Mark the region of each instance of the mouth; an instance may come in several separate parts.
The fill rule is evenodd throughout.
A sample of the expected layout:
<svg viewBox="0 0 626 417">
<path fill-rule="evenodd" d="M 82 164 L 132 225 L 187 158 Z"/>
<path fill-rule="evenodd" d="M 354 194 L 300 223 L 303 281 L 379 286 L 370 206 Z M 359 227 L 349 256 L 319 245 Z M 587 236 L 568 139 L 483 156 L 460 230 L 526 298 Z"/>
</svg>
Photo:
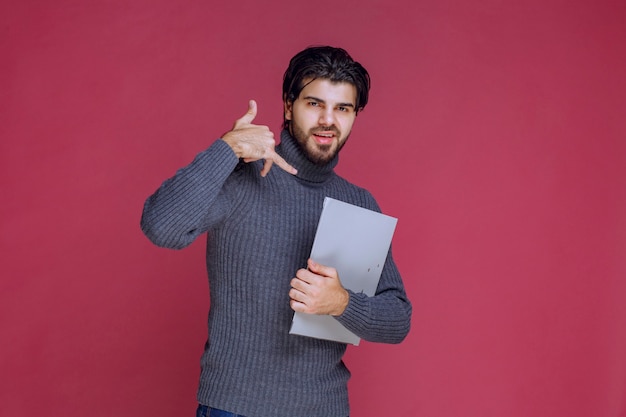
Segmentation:
<svg viewBox="0 0 626 417">
<path fill-rule="evenodd" d="M 313 132 L 312 135 L 316 142 L 317 143 L 321 145 L 326 145 L 331 144 L 334 140 L 336 136 L 336 133 L 331 131 L 316 131 L 318 132 Z"/>
</svg>

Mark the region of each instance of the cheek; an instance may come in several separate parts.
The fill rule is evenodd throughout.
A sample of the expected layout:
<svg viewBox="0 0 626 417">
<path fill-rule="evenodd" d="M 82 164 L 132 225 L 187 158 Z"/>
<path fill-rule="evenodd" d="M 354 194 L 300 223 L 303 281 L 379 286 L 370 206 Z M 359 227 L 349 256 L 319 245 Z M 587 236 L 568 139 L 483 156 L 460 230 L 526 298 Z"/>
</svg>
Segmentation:
<svg viewBox="0 0 626 417">
<path fill-rule="evenodd" d="M 347 116 L 347 117 L 340 119 L 340 126 L 344 134 L 345 133 L 349 133 L 352 127 L 355 120 L 355 116 Z"/>
<path fill-rule="evenodd" d="M 302 125 L 310 127 L 312 127 L 316 125 L 318 121 L 318 118 L 314 112 L 301 112 L 298 117 L 298 118 Z"/>
</svg>

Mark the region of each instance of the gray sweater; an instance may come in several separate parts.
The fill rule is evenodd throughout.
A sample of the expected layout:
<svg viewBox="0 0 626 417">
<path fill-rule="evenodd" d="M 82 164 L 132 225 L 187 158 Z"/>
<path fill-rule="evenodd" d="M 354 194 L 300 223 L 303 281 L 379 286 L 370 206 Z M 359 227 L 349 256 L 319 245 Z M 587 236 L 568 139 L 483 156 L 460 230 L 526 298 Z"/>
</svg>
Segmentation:
<svg viewBox="0 0 626 417">
<path fill-rule="evenodd" d="M 291 136 L 283 130 L 277 152 L 299 171 L 295 177 L 275 165 L 264 179 L 259 175 L 263 162 L 242 163 L 224 141 L 218 140 L 168 180 L 146 201 L 141 222 L 142 231 L 155 245 L 176 249 L 187 247 L 200 235 L 207 233 L 206 258 L 210 290 L 209 335 L 202 358 L 198 400 L 202 404 L 251 417 L 346 417 L 349 413 L 347 384 L 350 374 L 342 360 L 346 344 L 288 334 L 293 314 L 289 304 L 290 281 L 298 269 L 306 266 L 325 196 L 377 211 L 381 211 L 370 193 L 346 181 L 334 172 L 338 157 L 325 166 L 318 166 L 309 162 Z M 350 292 L 349 304 L 343 314 L 336 319 L 363 340 L 399 344 L 409 332 L 411 309 L 401 278 L 390 253 L 385 264 L 375 297 Z"/>
</svg>

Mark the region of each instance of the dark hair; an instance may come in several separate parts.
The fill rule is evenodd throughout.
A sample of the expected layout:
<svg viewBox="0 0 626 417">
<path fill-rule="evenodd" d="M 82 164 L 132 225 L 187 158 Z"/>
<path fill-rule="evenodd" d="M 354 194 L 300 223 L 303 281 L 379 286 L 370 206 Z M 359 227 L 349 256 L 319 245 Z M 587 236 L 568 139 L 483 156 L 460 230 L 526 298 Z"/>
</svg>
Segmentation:
<svg viewBox="0 0 626 417">
<path fill-rule="evenodd" d="M 304 80 L 326 79 L 332 82 L 348 82 L 356 87 L 356 99 L 355 108 L 357 112 L 363 109 L 367 105 L 370 86 L 370 78 L 368 73 L 362 65 L 355 61 L 351 57 L 344 49 L 327 46 L 314 46 L 301 51 L 291 59 L 283 78 L 283 101 L 287 103 L 295 101 L 304 87 Z M 284 118 L 283 127 L 288 128 L 289 121 Z"/>
</svg>

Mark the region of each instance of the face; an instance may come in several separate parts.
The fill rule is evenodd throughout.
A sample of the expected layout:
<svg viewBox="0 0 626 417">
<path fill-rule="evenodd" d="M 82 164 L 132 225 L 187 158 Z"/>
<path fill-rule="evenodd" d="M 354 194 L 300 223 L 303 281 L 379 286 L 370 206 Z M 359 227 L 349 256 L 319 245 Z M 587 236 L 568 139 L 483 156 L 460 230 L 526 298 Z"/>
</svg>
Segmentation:
<svg viewBox="0 0 626 417">
<path fill-rule="evenodd" d="M 290 121 L 290 133 L 297 141 L 312 162 L 322 165 L 329 162 L 343 146 L 348 138 L 356 117 L 356 89 L 354 85 L 346 82 L 334 83 L 325 79 L 316 79 L 310 82 L 304 81 L 305 86 L 294 101 L 285 103 L 285 118 Z"/>
</svg>

